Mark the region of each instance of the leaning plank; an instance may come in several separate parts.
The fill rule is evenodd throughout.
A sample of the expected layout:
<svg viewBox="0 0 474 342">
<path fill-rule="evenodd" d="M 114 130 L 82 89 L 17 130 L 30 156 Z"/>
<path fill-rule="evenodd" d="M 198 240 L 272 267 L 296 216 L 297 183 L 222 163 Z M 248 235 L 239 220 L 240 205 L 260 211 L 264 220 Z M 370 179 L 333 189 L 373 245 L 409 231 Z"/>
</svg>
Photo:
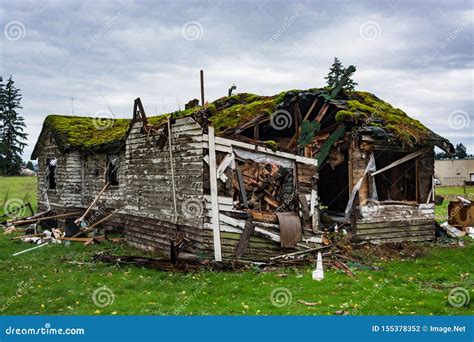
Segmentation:
<svg viewBox="0 0 474 342">
<path fill-rule="evenodd" d="M 214 252 L 214 257 L 216 261 L 222 261 L 221 246 L 220 236 L 219 221 L 218 191 L 217 184 L 217 174 L 215 142 L 214 129 L 211 125 L 208 128 L 209 162 L 210 188 L 212 214 L 211 221 L 213 228 Z"/>
<path fill-rule="evenodd" d="M 255 230 L 255 227 L 251 221 L 247 221 L 243 232 L 241 235 L 239 242 L 236 248 L 235 255 L 237 258 L 241 258 L 245 253 L 249 244 L 251 236 L 252 236 Z"/>
<path fill-rule="evenodd" d="M 75 221 L 76 224 L 78 224 L 85 219 L 87 215 L 98 200 L 104 191 L 109 187 L 110 183 L 108 182 L 107 182 L 96 197 L 95 198 L 88 208 L 86 210 L 82 216 Z"/>
</svg>

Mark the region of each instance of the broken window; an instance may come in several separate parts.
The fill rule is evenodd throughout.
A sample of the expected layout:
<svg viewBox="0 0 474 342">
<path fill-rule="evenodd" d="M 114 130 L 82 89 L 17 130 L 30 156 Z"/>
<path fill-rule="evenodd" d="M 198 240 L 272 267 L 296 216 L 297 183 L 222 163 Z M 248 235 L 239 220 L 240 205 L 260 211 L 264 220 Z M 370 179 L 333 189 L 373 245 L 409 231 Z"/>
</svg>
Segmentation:
<svg viewBox="0 0 474 342">
<path fill-rule="evenodd" d="M 119 185 L 118 177 L 119 159 L 117 156 L 108 156 L 107 159 L 106 181 L 107 182 L 111 184 L 109 185 Z"/>
<path fill-rule="evenodd" d="M 48 187 L 48 189 L 56 189 L 56 175 L 57 159 L 55 158 L 51 158 L 46 160 L 46 175 Z"/>
</svg>

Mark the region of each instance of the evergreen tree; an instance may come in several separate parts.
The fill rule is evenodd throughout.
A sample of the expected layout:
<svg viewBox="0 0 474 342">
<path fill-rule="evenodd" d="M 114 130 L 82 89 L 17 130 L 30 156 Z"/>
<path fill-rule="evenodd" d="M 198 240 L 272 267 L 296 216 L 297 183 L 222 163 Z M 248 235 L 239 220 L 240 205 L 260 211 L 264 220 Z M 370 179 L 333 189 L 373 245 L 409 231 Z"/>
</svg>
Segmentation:
<svg viewBox="0 0 474 342">
<path fill-rule="evenodd" d="M 21 156 L 26 145 L 23 141 L 26 139 L 27 135 L 24 131 L 25 126 L 24 119 L 17 111 L 22 108 L 20 104 L 21 98 L 20 90 L 15 87 L 11 76 L 5 85 L 0 86 L 1 99 L 0 100 L 0 173 L 4 175 L 18 175 L 21 170 L 22 160 Z"/>
<path fill-rule="evenodd" d="M 336 56 L 328 74 L 325 78 L 327 80 L 326 82 L 329 87 L 334 87 L 337 83 L 342 77 L 344 73 L 344 68 L 342 64 L 339 59 Z"/>
<path fill-rule="evenodd" d="M 329 87 L 334 88 L 339 81 L 340 81 L 347 70 L 342 64 L 336 56 L 328 74 L 325 78 L 327 80 L 326 82 Z M 355 87 L 357 84 L 350 76 L 343 88 L 344 90 L 349 91 L 353 91 Z"/>
<path fill-rule="evenodd" d="M 461 143 L 460 143 L 456 145 L 455 150 L 456 157 L 460 159 L 463 159 L 467 157 L 466 147 Z"/>
<path fill-rule="evenodd" d="M 26 167 L 26 168 L 30 170 L 35 171 L 34 165 L 33 164 L 31 160 L 27 162 Z"/>
</svg>

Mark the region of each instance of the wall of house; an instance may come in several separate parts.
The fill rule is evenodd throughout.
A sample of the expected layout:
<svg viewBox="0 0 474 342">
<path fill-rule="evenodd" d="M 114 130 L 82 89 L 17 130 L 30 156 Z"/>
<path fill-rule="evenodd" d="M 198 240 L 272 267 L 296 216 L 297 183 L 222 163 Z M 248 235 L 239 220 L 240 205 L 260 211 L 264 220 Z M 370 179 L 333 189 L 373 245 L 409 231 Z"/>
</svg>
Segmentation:
<svg viewBox="0 0 474 342">
<path fill-rule="evenodd" d="M 53 138 L 46 137 L 43 141 L 43 147 L 38 155 L 38 186 L 37 184 L 38 207 L 40 211 L 46 210 L 48 197 L 50 206 L 58 209 L 66 207 L 73 207 L 80 206 L 81 202 L 81 154 L 77 151 L 73 151 L 69 153 L 61 154 Z M 47 159 L 52 159 L 57 158 L 56 175 L 56 189 L 48 189 L 48 183 L 46 178 L 47 170 Z"/>
<path fill-rule="evenodd" d="M 77 212 L 83 212 L 91 203 L 105 184 L 105 174 L 107 153 L 99 153 L 72 151 L 68 153 L 61 153 L 54 140 L 47 137 L 43 142 L 43 147 L 38 155 L 38 210 L 43 211 L 47 209 L 46 194 L 53 211 L 58 214 Z M 121 207 L 125 200 L 123 190 L 126 183 L 122 182 L 117 186 L 108 188 L 96 203 L 88 217 L 92 223 L 104 217 L 114 210 Z M 56 177 L 56 189 L 48 189 L 48 184 L 46 178 L 46 159 L 57 158 Z M 118 215 L 107 221 L 101 226 L 108 230 L 123 231 L 121 219 Z M 120 156 L 120 160 L 124 160 L 125 153 L 123 149 L 109 152 Z M 118 168 L 119 179 L 125 180 L 124 168 Z M 60 226 L 65 226 L 65 218 L 60 221 Z"/>
<path fill-rule="evenodd" d="M 399 180 L 408 175 L 413 178 L 409 180 L 413 190 L 412 198 L 397 198 L 397 201 L 371 201 L 372 192 L 368 175 L 365 176 L 360 190 L 355 222 L 352 220 L 352 229 L 357 238 L 361 240 L 376 240 L 384 242 L 417 241 L 429 240 L 434 238 L 434 206 L 431 191 L 434 168 L 434 155 L 432 150 L 412 160 L 385 172 L 386 173 L 392 172 L 394 174 L 375 177 L 377 192 L 381 193 L 381 184 L 376 181 L 380 179 L 394 179 Z M 363 174 L 368 164 L 370 152 L 374 151 L 375 159 L 381 156 L 381 151 L 385 153 L 399 153 L 400 157 L 411 152 L 404 152 L 399 148 L 381 147 L 373 149 L 372 143 L 363 143 L 359 145 L 353 144 L 350 153 L 350 170 L 352 171 L 350 184 L 355 185 Z M 399 197 L 404 193 L 400 192 Z M 400 158 L 396 157 L 394 161 Z"/>
<path fill-rule="evenodd" d="M 185 246 L 185 250 L 196 252 L 200 247 L 203 222 L 202 215 L 204 205 L 203 192 L 203 154 L 202 139 L 203 129 L 191 118 L 177 119 L 171 128 L 172 154 L 172 165 L 171 167 L 168 139 L 164 140 L 163 146 L 159 146 L 164 128 L 153 134 L 142 133 L 143 122 L 136 122 L 127 138 L 125 155 L 126 163 L 126 174 L 125 178 L 126 186 L 126 206 L 123 212 L 125 220 L 126 233 L 129 243 L 137 247 L 153 251 L 169 251 L 170 242 L 180 236 L 189 239 Z M 174 215 L 173 186 L 172 167 L 173 166 L 177 210 L 176 221 Z"/>
</svg>

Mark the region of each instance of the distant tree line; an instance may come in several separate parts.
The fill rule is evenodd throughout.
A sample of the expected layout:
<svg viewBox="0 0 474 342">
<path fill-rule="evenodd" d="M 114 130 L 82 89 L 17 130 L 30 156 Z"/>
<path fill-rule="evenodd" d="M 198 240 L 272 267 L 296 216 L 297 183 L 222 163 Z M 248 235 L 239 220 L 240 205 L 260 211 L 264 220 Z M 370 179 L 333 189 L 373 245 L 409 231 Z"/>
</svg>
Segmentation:
<svg viewBox="0 0 474 342">
<path fill-rule="evenodd" d="M 0 175 L 16 175 L 20 174 L 23 165 L 22 156 L 23 151 L 26 144 L 25 142 L 27 135 L 24 131 L 26 126 L 23 118 L 18 112 L 22 108 L 20 104 L 22 97 L 19 89 L 15 87 L 14 82 L 11 76 L 5 84 L 2 77 L 0 75 Z"/>
<path fill-rule="evenodd" d="M 435 159 L 443 159 L 447 158 L 454 159 L 464 159 L 468 157 L 472 157 L 472 155 L 468 155 L 467 152 L 466 147 L 461 143 L 460 143 L 455 146 L 455 153 L 452 155 L 448 155 L 448 154 L 444 152 L 440 152 L 435 154 Z"/>
</svg>

